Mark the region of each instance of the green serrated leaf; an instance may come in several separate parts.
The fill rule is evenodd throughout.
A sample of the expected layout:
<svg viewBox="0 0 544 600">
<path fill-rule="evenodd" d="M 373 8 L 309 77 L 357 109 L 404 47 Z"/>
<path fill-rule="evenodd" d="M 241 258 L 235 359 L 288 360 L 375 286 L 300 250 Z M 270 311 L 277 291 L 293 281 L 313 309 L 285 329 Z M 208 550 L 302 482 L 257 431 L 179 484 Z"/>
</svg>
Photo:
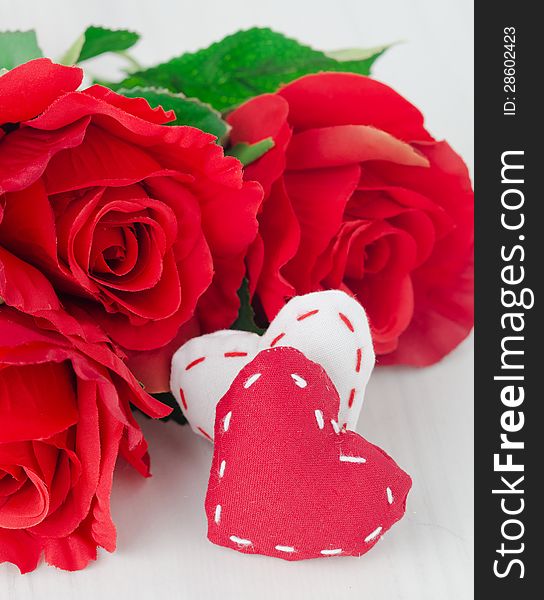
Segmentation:
<svg viewBox="0 0 544 600">
<path fill-rule="evenodd" d="M 139 40 L 140 35 L 134 32 L 123 29 L 115 30 L 101 27 L 89 26 L 85 31 L 72 45 L 65 54 L 61 60 L 62 64 L 75 64 L 109 52 L 121 53 L 130 48 Z"/>
<path fill-rule="evenodd" d="M 232 107 L 258 94 L 276 91 L 278 87 L 306 74 L 324 71 L 335 71 L 352 72 L 368 75 L 371 66 L 382 50 L 358 60 L 340 61 L 267 28 L 252 28 L 229 36 L 205 49 L 194 53 L 188 53 L 152 68 L 134 73 L 119 85 L 125 88 L 139 86 L 163 87 L 192 97 L 196 97 L 220 110 Z"/>
<path fill-rule="evenodd" d="M 244 166 L 247 166 L 262 156 L 272 148 L 275 146 L 274 141 L 272 137 L 269 137 L 252 144 L 241 142 L 231 147 L 225 154 L 236 157 Z"/>
<path fill-rule="evenodd" d="M 250 302 L 249 291 L 249 287 L 247 279 L 244 279 L 238 293 L 240 301 L 240 307 L 237 319 L 232 325 L 230 329 L 253 332 L 262 335 L 265 330 L 257 326 L 255 322 L 255 314 Z"/>
<path fill-rule="evenodd" d="M 62 65 L 75 65 L 78 61 L 83 47 L 85 42 L 85 33 L 80 35 L 65 53 L 59 61 Z"/>
<path fill-rule="evenodd" d="M 38 45 L 36 34 L 33 29 L 28 31 L 10 31 L 0 32 L 0 68 L 11 69 L 30 60 L 42 57 L 43 55 Z"/>
<path fill-rule="evenodd" d="M 176 94 L 163 89 L 151 88 L 142 88 L 138 87 L 134 88 L 117 90 L 119 94 L 132 98 L 144 97 L 152 107 L 162 106 L 164 110 L 174 110 L 177 119 L 168 125 L 189 125 L 200 129 L 216 136 L 220 141 L 224 141 L 228 134 L 230 128 L 228 124 L 221 118 L 221 114 L 210 106 L 199 101 L 199 100 L 187 98 L 181 94 Z"/>
<path fill-rule="evenodd" d="M 343 49 L 325 52 L 327 56 L 341 62 L 352 61 L 364 61 L 372 58 L 376 59 L 392 46 L 390 45 L 385 45 L 383 46 L 368 48 L 363 48 Z"/>
</svg>

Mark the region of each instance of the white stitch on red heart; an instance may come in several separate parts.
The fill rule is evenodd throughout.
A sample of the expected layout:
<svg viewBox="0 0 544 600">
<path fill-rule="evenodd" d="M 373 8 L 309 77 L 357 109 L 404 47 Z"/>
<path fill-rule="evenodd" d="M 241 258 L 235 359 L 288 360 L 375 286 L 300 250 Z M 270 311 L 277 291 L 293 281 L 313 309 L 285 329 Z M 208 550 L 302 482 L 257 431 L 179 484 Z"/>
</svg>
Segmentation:
<svg viewBox="0 0 544 600">
<path fill-rule="evenodd" d="M 354 463 L 361 464 L 366 463 L 366 459 L 365 458 L 356 456 L 340 455 L 339 459 L 341 462 Z"/>
<path fill-rule="evenodd" d="M 297 374 L 291 374 L 291 376 L 297 386 L 301 388 L 305 388 L 307 385 L 307 381 L 301 377 Z"/>
<path fill-rule="evenodd" d="M 342 431 L 339 439 L 320 433 L 311 422 L 328 421 L 334 427 L 333 415 L 338 412 L 339 396 L 323 369 L 293 348 L 281 347 L 263 351 L 239 373 L 218 405 L 215 426 L 216 443 L 205 504 L 210 541 L 243 552 L 253 552 L 290 560 L 339 555 L 359 555 L 370 549 L 383 533 L 403 515 L 411 480 L 386 454 L 353 432 Z M 270 428 L 281 442 L 289 440 L 293 430 L 297 432 L 297 442 L 302 442 L 297 452 L 298 461 L 284 445 L 261 444 L 262 432 Z M 326 472 L 331 495 L 324 494 L 320 502 L 311 481 L 316 481 Z M 292 373 L 303 373 L 308 389 L 299 393 L 290 386 Z M 225 414 L 236 412 L 235 426 L 230 434 L 223 437 Z M 251 506 L 253 511 L 219 511 L 220 523 L 215 519 L 217 506 Z M 394 487 L 399 500 L 392 505 L 384 503 L 383 492 L 389 490 Z M 244 384 L 257 373 L 263 378 L 261 384 L 248 390 Z M 309 484 L 298 489 L 302 467 L 309 475 Z M 277 539 L 294 542 L 297 546 L 273 545 Z M 230 530 L 246 533 L 251 539 L 230 535 Z M 285 520 L 284 506 L 298 518 Z M 229 472 L 222 480 L 224 460 L 229 461 Z M 376 522 L 382 523 L 364 538 L 364 532 L 376 526 Z M 272 462 L 278 466 L 268 474 L 267 467 Z M 306 409 L 307 404 L 321 407 L 313 411 Z M 356 464 L 339 466 L 337 461 Z M 337 495 L 337 489 L 345 489 L 342 496 Z M 300 402 L 303 393 L 306 404 Z M 254 514 L 261 515 L 256 522 Z M 350 515 L 346 522 L 343 515 Z"/>
<path fill-rule="evenodd" d="M 364 539 L 365 542 L 367 543 L 371 541 L 377 537 L 380 533 L 382 531 L 382 527 L 380 526 L 377 528 Z"/>
<path fill-rule="evenodd" d="M 224 459 L 221 463 L 219 471 L 219 476 L 221 479 L 224 475 L 226 465 L 226 461 Z"/>
<path fill-rule="evenodd" d="M 248 378 L 244 384 L 244 388 L 248 388 L 254 383 L 261 377 L 261 373 L 256 373 L 254 374 Z"/>
<path fill-rule="evenodd" d="M 394 499 L 391 488 L 389 487 L 387 487 L 386 491 L 387 495 L 388 503 L 391 504 L 393 503 Z"/>
<path fill-rule="evenodd" d="M 340 434 L 340 428 L 337 422 L 333 419 L 331 419 L 331 424 L 336 434 Z"/>
<path fill-rule="evenodd" d="M 241 538 L 237 536 L 231 534 L 230 539 L 230 540 L 237 544 L 245 546 L 250 545 L 252 545 L 252 542 L 250 540 Z"/>
<path fill-rule="evenodd" d="M 229 428 L 232 415 L 232 411 L 229 411 L 225 417 L 224 416 L 223 427 L 224 432 L 227 432 Z"/>
<path fill-rule="evenodd" d="M 316 419 L 319 429 L 323 429 L 324 425 L 324 423 L 323 414 L 321 410 L 317 409 L 315 411 L 315 415 Z"/>
<path fill-rule="evenodd" d="M 222 507 L 219 504 L 216 506 L 214 518 L 216 524 L 219 524 L 220 520 Z"/>
<path fill-rule="evenodd" d="M 278 545 L 274 547 L 277 550 L 283 552 L 291 553 L 295 551 L 295 549 L 294 547 Z"/>
</svg>

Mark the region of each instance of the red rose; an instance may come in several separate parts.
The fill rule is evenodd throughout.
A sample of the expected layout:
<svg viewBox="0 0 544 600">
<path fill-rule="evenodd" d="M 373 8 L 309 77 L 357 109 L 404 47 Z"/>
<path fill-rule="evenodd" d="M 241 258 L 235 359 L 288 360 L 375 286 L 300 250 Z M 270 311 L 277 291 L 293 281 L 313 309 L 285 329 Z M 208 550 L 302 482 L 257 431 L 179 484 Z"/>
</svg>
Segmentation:
<svg viewBox="0 0 544 600">
<path fill-rule="evenodd" d="M 174 118 L 173 113 L 151 108 L 144 99 L 128 99 L 98 85 L 76 92 L 82 78 L 82 70 L 53 64 L 47 59 L 37 59 L 0 76 L 0 204 L 4 212 L 0 225 L 0 246 L 12 255 L 38 268 L 52 282 L 61 299 L 70 298 L 86 309 L 116 342 L 129 351 L 148 351 L 163 347 L 174 339 L 181 325 L 196 315 L 205 331 L 229 326 L 236 318 L 239 303 L 237 293 L 245 272 L 244 257 L 258 230 L 255 215 L 263 196 L 259 184 L 243 181 L 241 165 L 235 158 L 225 157 L 214 137 L 194 128 L 162 125 Z"/>
<path fill-rule="evenodd" d="M 0 309 L 0 562 L 13 562 L 23 573 L 34 569 L 43 553 L 47 562 L 62 569 L 75 570 L 83 568 L 96 557 L 98 546 L 114 551 L 116 535 L 109 508 L 113 471 L 118 455 L 122 455 L 144 475 L 148 475 L 147 445 L 129 407 L 129 401 L 154 418 L 164 416 L 170 410 L 146 394 L 121 360 L 104 341 L 103 334 L 93 325 L 84 321 L 79 322 L 81 336 L 63 337 L 42 319 L 38 321 L 3 305 Z"/>
<path fill-rule="evenodd" d="M 248 261 L 251 289 L 256 293 L 258 306 L 270 321 L 291 295 L 329 288 L 340 288 L 358 297 L 369 313 L 376 350 L 382 364 L 401 363 L 422 366 L 438 361 L 464 339 L 473 325 L 473 193 L 465 164 L 445 142 L 436 142 L 424 128 L 422 114 L 392 89 L 367 77 L 349 74 L 325 73 L 301 78 L 274 93 L 256 97 L 235 110 L 228 119 L 232 127 L 232 143 L 255 142 L 272 135 L 276 147 L 246 169 L 245 178 L 260 181 L 265 189 L 265 200 L 259 216 L 260 234 L 253 246 Z"/>
</svg>

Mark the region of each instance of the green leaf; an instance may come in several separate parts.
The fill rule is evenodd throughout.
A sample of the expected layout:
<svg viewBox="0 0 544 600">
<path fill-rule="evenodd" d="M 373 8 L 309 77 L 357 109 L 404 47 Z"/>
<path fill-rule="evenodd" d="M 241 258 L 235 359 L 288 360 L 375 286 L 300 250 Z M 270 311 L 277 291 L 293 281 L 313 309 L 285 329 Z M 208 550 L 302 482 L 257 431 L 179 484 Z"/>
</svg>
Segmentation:
<svg viewBox="0 0 544 600">
<path fill-rule="evenodd" d="M 177 119 L 168 125 L 189 125 L 200 129 L 214 135 L 221 141 L 225 140 L 230 129 L 229 125 L 221 118 L 221 114 L 208 105 L 203 103 L 198 100 L 186 98 L 181 94 L 175 94 L 167 90 L 154 88 L 143 88 L 138 87 L 130 89 L 121 89 L 117 92 L 129 98 L 135 98 L 142 97 L 146 99 L 152 107 L 162 106 L 164 110 L 174 110 Z"/>
<path fill-rule="evenodd" d="M 180 425 L 185 425 L 187 421 L 177 401 L 171 392 L 164 392 L 160 393 L 155 393 L 151 395 L 158 400 L 164 404 L 173 408 L 173 410 L 168 416 L 161 418 L 161 422 L 162 421 L 166 422 L 172 420 Z"/>
<path fill-rule="evenodd" d="M 374 60 L 380 56 L 392 46 L 390 45 L 369 48 L 365 48 L 343 49 L 325 52 L 327 56 L 341 62 L 354 61 L 362 61 L 370 59 Z"/>
<path fill-rule="evenodd" d="M 242 285 L 239 290 L 238 294 L 240 301 L 240 307 L 238 316 L 236 320 L 229 329 L 247 331 L 262 335 L 265 330 L 257 326 L 255 322 L 255 314 L 250 302 L 248 281 L 244 278 Z"/>
<path fill-rule="evenodd" d="M 205 49 L 194 53 L 188 53 L 152 68 L 134 73 L 119 85 L 124 88 L 153 86 L 166 88 L 176 92 L 181 92 L 191 97 L 196 97 L 220 110 L 232 107 L 258 94 L 276 91 L 278 87 L 306 74 L 324 71 L 347 71 L 367 75 L 375 59 L 382 53 L 383 49 L 357 60 L 338 60 L 267 28 L 252 28 L 229 36 Z"/>
<path fill-rule="evenodd" d="M 65 53 L 59 61 L 62 65 L 75 65 L 78 61 L 83 47 L 85 42 L 85 33 L 80 35 Z"/>
<path fill-rule="evenodd" d="M 60 61 L 64 64 L 75 64 L 95 57 L 108 52 L 120 53 L 132 47 L 139 39 L 140 35 L 134 32 L 122 29 L 114 30 L 101 27 L 91 26 L 73 43 Z"/>
<path fill-rule="evenodd" d="M 272 148 L 274 147 L 274 140 L 270 136 L 252 144 L 241 142 L 231 147 L 225 154 L 236 157 L 244 166 L 247 166 L 262 156 Z"/>
<path fill-rule="evenodd" d="M 28 31 L 10 31 L 0 32 L 0 68 L 11 69 L 30 60 L 43 56 L 37 42 L 36 34 L 34 30 Z"/>
<path fill-rule="evenodd" d="M 187 421 L 177 401 L 171 392 L 160 392 L 158 393 L 152 393 L 151 396 L 173 409 L 171 413 L 165 417 L 159 419 L 164 422 L 173 421 L 180 425 L 186 425 Z M 142 415 L 148 419 L 152 419 L 148 415 L 133 405 L 130 405 L 132 411 Z"/>
</svg>

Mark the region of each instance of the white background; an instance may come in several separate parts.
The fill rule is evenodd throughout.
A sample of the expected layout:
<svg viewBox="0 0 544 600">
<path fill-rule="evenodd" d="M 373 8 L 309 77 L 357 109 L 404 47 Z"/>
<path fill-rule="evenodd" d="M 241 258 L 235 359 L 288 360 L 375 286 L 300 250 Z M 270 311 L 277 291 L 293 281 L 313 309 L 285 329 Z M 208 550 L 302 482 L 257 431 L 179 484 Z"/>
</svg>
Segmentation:
<svg viewBox="0 0 544 600">
<path fill-rule="evenodd" d="M 68 574 L 42 564 L 34 573 L 21 577 L 13 565 L 0 565 L 0 600 L 175 599 L 250 599 L 465 600 L 472 597 L 473 461 L 473 351 L 470 339 L 441 363 L 424 371 L 400 368 L 377 369 L 369 385 L 358 431 L 392 455 L 415 480 L 405 517 L 363 558 L 337 558 L 290 563 L 263 557 L 249 557 L 208 543 L 203 505 L 212 448 L 204 441 L 195 437 L 187 427 L 146 421 L 142 423 L 151 450 L 154 478 L 144 481 L 123 464 L 117 470 L 112 500 L 113 517 L 118 527 L 118 551 L 114 554 L 100 553 L 99 560 L 80 573 Z M 59 57 L 83 28 L 90 24 L 133 28 L 144 35 L 133 54 L 146 65 L 207 45 L 236 30 L 256 25 L 269 26 L 321 49 L 373 46 L 402 41 L 377 62 L 373 75 L 396 88 L 424 111 L 429 129 L 438 138 L 447 138 L 472 168 L 473 150 L 473 24 L 471 0 L 289 0 L 259 1 L 227 0 L 76 0 L 0 0 L 0 29 L 37 28 L 44 53 Z M 89 65 L 96 74 L 113 74 L 121 64 L 118 59 L 101 59 Z"/>
</svg>

